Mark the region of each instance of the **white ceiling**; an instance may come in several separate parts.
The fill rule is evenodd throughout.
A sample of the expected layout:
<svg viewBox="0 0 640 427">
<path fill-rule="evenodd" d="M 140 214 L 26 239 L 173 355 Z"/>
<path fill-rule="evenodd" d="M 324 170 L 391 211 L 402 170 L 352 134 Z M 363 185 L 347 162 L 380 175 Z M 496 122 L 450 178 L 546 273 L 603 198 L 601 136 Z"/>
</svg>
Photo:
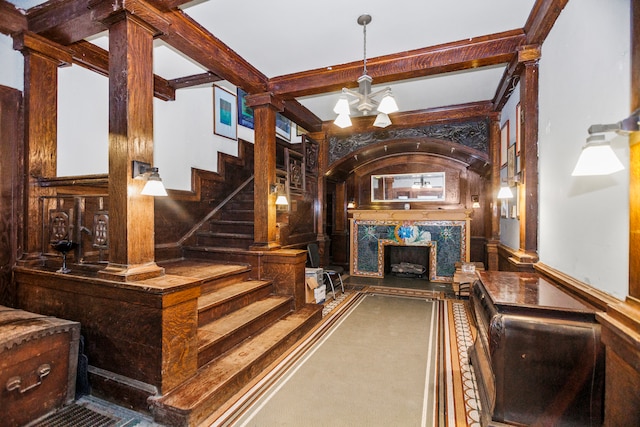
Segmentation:
<svg viewBox="0 0 640 427">
<path fill-rule="evenodd" d="M 307 70 L 328 67 L 363 59 L 363 27 L 357 24 L 357 17 L 364 13 L 372 15 L 372 21 L 367 27 L 367 58 L 431 46 L 524 27 L 535 0 L 327 0 L 320 2 L 303 2 L 299 0 L 248 0 L 242 1 L 198 0 L 181 7 L 186 13 L 269 78 Z M 402 112 L 493 99 L 505 66 L 490 67 L 390 84 Z M 203 69 L 180 55 L 158 40 L 154 54 L 154 72 L 164 78 L 169 79 L 202 73 Z M 332 120 L 335 116 L 332 110 L 339 93 L 302 98 L 298 100 L 323 120 Z M 8 0 L 22 8 L 31 7 L 42 2 L 38 0 Z M 105 49 L 108 44 L 105 34 L 91 40 Z"/>
</svg>

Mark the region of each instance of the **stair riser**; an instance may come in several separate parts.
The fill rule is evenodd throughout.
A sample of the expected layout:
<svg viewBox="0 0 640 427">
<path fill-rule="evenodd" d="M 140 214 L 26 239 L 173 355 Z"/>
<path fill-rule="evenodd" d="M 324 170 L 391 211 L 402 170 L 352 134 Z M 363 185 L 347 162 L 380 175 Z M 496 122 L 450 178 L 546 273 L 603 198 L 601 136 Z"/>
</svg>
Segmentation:
<svg viewBox="0 0 640 427">
<path fill-rule="evenodd" d="M 199 312 L 198 317 L 198 326 L 202 326 L 207 323 L 220 318 L 225 315 L 266 297 L 270 295 L 273 291 L 273 285 L 271 284 L 266 286 L 256 289 L 249 293 L 244 294 L 220 304 L 206 309 Z"/>
<path fill-rule="evenodd" d="M 235 233 L 242 234 L 246 234 L 253 235 L 254 229 L 253 223 L 249 224 L 239 223 L 234 224 L 232 223 L 218 224 L 213 221 L 210 225 L 210 231 L 215 232 Z"/>
<path fill-rule="evenodd" d="M 225 220 L 254 221 L 254 214 L 253 210 L 237 210 L 228 212 L 224 211 L 219 214 L 218 219 Z"/>
<path fill-rule="evenodd" d="M 208 363 L 245 339 L 284 316 L 292 310 L 292 303 L 289 301 L 253 320 L 242 327 L 213 344 L 204 349 L 199 350 L 198 357 L 198 366 L 200 367 Z"/>
<path fill-rule="evenodd" d="M 273 346 L 269 351 L 264 353 L 251 364 L 245 367 L 236 375 L 224 383 L 215 394 L 209 396 L 205 399 L 195 408 L 190 411 L 185 411 L 170 407 L 164 407 L 160 402 L 155 402 L 151 409 L 155 421 L 173 426 L 184 427 L 190 427 L 197 426 L 208 418 L 215 410 L 219 408 L 229 399 L 292 346 L 319 322 L 322 315 L 319 311 L 316 316 L 310 318 Z"/>
<path fill-rule="evenodd" d="M 200 246 L 217 246 L 221 247 L 244 248 L 248 248 L 253 242 L 253 238 L 221 238 L 213 236 L 203 235 L 198 235 L 197 240 L 197 244 Z"/>
</svg>

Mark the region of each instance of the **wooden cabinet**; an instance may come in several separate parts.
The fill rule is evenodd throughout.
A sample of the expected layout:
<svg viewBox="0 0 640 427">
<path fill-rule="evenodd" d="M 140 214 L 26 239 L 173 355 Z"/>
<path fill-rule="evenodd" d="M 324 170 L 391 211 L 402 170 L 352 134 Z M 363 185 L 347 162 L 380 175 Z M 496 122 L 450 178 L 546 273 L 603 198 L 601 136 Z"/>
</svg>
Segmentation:
<svg viewBox="0 0 640 427">
<path fill-rule="evenodd" d="M 472 313 L 477 323 L 478 331 L 475 341 L 469 352 L 478 383 L 482 407 L 482 425 L 504 424 L 569 426 L 600 425 L 603 421 L 604 387 L 604 348 L 600 339 L 600 326 L 596 323 L 595 310 L 534 273 L 479 271 L 479 279 L 474 283 L 470 297 Z"/>
</svg>

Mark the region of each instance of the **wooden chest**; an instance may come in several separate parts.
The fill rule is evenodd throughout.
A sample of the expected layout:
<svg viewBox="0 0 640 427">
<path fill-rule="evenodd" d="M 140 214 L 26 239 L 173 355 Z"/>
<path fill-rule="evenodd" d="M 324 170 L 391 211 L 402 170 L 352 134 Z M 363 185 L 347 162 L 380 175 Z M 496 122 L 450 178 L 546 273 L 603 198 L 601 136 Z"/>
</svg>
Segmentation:
<svg viewBox="0 0 640 427">
<path fill-rule="evenodd" d="M 0 426 L 20 426 L 45 414 L 73 400 L 75 396 L 75 387 L 80 327 L 78 323 L 0 306 L 0 414 Z"/>
<path fill-rule="evenodd" d="M 600 328 L 596 321 L 595 310 L 534 273 L 496 272 L 480 271 L 479 280 L 474 283 L 470 298 L 471 307 L 478 327 L 476 340 L 469 352 L 476 376 L 482 405 L 482 425 L 504 425 L 596 426 L 602 424 L 604 401 L 604 347 L 600 339 Z"/>
</svg>

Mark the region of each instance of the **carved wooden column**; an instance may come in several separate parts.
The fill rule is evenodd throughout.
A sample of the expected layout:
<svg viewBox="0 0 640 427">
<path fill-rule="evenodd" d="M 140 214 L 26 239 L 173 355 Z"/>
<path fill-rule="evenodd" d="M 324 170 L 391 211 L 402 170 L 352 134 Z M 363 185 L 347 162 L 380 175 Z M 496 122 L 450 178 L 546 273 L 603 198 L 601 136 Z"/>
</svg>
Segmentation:
<svg viewBox="0 0 640 427">
<path fill-rule="evenodd" d="M 492 119 L 490 123 L 489 134 L 489 150 L 492 162 L 491 179 L 487 186 L 487 194 L 492 195 L 486 199 L 491 200 L 490 213 L 490 227 L 486 235 L 490 236 L 486 246 L 488 270 L 498 270 L 498 245 L 500 241 L 500 215 L 498 209 L 498 202 L 497 195 L 500 188 L 500 134 L 501 136 L 499 119 Z"/>
<path fill-rule="evenodd" d="M 520 259 L 521 262 L 537 262 L 538 220 L 538 119 L 539 115 L 538 108 L 539 69 L 538 60 L 536 60 L 524 62 L 524 68 L 521 75 L 520 84 L 520 100 L 522 115 L 527 121 L 523 121 L 519 116 L 515 120 L 520 120 L 522 132 L 520 159 L 522 166 L 520 192 L 520 250 L 525 252 L 527 256 Z"/>
<path fill-rule="evenodd" d="M 276 184 L 276 113 L 285 110 L 283 101 L 275 97 L 270 93 L 262 93 L 260 94 L 250 95 L 246 97 L 247 106 L 253 107 L 254 113 L 254 130 L 255 134 L 254 153 L 254 242 L 250 249 L 258 251 L 271 250 L 281 248 L 276 239 L 276 209 L 275 202 L 277 194 L 271 192 L 271 186 Z"/>
<path fill-rule="evenodd" d="M 330 240 L 326 233 L 326 183 L 325 174 L 328 168 L 329 158 L 329 141 L 327 127 L 332 125 L 323 125 L 323 131 L 312 135 L 312 136 L 320 145 L 318 156 L 318 162 L 317 201 L 317 208 L 316 212 L 317 224 L 317 239 L 321 256 L 320 264 L 325 265 L 329 263 L 328 254 L 329 252 L 328 247 Z"/>
<path fill-rule="evenodd" d="M 602 325 L 602 340 L 606 347 L 605 422 L 606 427 L 640 425 L 640 132 L 633 132 L 630 136 L 630 183 L 629 206 L 630 210 L 629 245 L 629 294 L 624 302 L 607 307 L 607 312 L 597 317 Z M 636 111 L 640 106 L 640 0 L 631 0 L 631 102 L 630 111 Z"/>
<path fill-rule="evenodd" d="M 22 51 L 24 58 L 24 136 L 25 140 L 24 155 L 25 175 L 27 180 L 25 189 L 26 213 L 24 219 L 24 251 L 23 260 L 36 259 L 40 258 L 42 251 L 43 217 L 40 206 L 40 197 L 55 194 L 55 190 L 38 186 L 38 177 L 55 177 L 57 173 L 57 96 L 58 66 L 71 64 L 72 60 L 71 54 L 59 46 L 37 35 L 30 33 L 21 33 L 14 38 L 14 49 Z"/>
<path fill-rule="evenodd" d="M 109 27 L 109 194 L 110 204 L 109 243 L 109 265 L 100 273 L 107 279 L 124 281 L 134 281 L 162 275 L 164 270 L 156 265 L 154 258 L 154 198 L 140 194 L 144 184 L 144 180 L 135 180 L 132 175 L 133 160 L 153 164 L 153 36 L 156 31 L 138 18 L 128 12 L 122 11 L 104 21 Z"/>
</svg>

